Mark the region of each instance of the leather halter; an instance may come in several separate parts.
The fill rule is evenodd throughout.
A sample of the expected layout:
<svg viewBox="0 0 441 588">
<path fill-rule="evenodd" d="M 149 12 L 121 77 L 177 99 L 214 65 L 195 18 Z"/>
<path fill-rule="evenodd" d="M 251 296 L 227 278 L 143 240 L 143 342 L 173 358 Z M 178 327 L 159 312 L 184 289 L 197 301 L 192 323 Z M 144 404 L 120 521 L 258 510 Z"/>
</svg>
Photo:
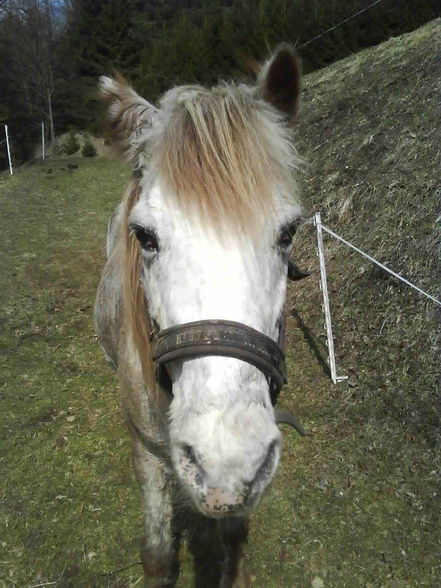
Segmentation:
<svg viewBox="0 0 441 588">
<path fill-rule="evenodd" d="M 283 350 L 285 339 L 285 319 L 283 313 L 279 325 L 279 334 L 277 343 L 271 338 L 249 326 L 234 321 L 211 319 L 185 323 L 161 330 L 154 321 L 150 338 L 152 345 L 152 358 L 156 365 L 156 379 L 160 386 L 172 395 L 172 384 L 167 369 L 167 364 L 177 359 L 190 359 L 203 356 L 221 356 L 232 357 L 247 362 L 261 371 L 267 377 L 271 402 L 275 405 L 282 386 L 287 383 L 284 354 Z M 275 410 L 276 422 L 290 425 L 302 436 L 308 434 L 293 414 L 287 411 Z M 298 280 L 309 275 L 308 271 L 303 273 L 294 263 L 290 262 L 288 268 L 288 280 Z"/>
<path fill-rule="evenodd" d="M 157 365 L 156 376 L 160 385 L 171 392 L 169 379 L 166 370 L 166 365 L 170 362 L 177 359 L 189 359 L 201 356 L 220 356 L 233 357 L 249 363 L 257 368 L 267 377 L 271 399 L 274 406 L 281 388 L 287 381 L 286 375 L 284 354 L 281 348 L 284 336 L 284 320 L 280 323 L 278 344 L 273 340 L 262 333 L 244 324 L 226 320 L 203 320 L 174 326 L 158 332 L 154 331 L 152 336 L 153 350 L 152 356 Z"/>
</svg>

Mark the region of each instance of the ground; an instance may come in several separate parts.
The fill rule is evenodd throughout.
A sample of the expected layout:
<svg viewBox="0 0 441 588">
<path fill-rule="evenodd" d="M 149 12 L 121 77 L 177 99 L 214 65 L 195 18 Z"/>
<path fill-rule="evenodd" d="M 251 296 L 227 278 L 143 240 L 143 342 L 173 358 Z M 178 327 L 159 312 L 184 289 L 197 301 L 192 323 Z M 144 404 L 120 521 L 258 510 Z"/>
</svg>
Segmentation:
<svg viewBox="0 0 441 588">
<path fill-rule="evenodd" d="M 313 227 L 306 223 L 296 236 L 294 256 L 300 267 L 312 270 L 312 277 L 289 287 L 287 353 L 290 383 L 281 394 L 281 406 L 292 409 L 313 435 L 303 439 L 286 429 L 283 461 L 272 487 L 252 518 L 248 557 L 254 586 L 272 588 L 314 586 L 357 587 L 440 586 L 441 580 L 439 410 L 439 374 L 436 306 L 330 238 L 325 237 L 338 370 L 350 379 L 334 386 L 328 376 Z M 0 259 L 1 293 L 0 371 L 1 457 L 0 586 L 141 586 L 138 546 L 141 531 L 140 503 L 130 461 L 128 437 L 119 414 L 117 381 L 103 359 L 94 334 L 92 312 L 94 294 L 104 260 L 104 237 L 108 218 L 131 172 L 124 164 L 102 158 L 90 160 L 68 158 L 20 168 L 14 176 L 0 174 L 0 224 L 4 254 Z M 441 23 L 439 19 L 415 32 L 359 54 L 306 78 L 301 119 L 296 132 L 299 149 L 309 162 L 303 178 L 306 216 L 319 209 L 326 225 L 436 296 L 438 272 L 437 268 L 440 143 L 439 87 Z M 191 586 L 191 564 L 184 548 L 181 587 Z"/>
</svg>

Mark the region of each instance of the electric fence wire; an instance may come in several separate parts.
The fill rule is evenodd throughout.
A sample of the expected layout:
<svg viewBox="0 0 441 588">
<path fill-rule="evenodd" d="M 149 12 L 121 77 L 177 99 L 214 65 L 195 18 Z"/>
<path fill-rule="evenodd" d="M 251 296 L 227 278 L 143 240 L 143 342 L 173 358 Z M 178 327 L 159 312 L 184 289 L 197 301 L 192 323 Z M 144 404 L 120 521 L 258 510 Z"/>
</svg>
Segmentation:
<svg viewBox="0 0 441 588">
<path fill-rule="evenodd" d="M 343 20 L 316 36 L 297 47 L 297 49 L 301 49 L 314 42 L 324 36 L 348 22 L 355 18 L 361 14 L 369 10 L 369 9 L 383 1 L 384 0 L 375 0 L 374 2 L 350 16 Z"/>
<path fill-rule="evenodd" d="M 325 225 L 321 224 L 322 229 L 329 234 L 367 259 L 395 277 L 425 296 L 440 306 L 441 306 L 441 301 L 437 299 L 420 288 L 399 274 L 395 272 L 368 254 L 352 244 L 333 231 L 327 227 Z"/>
</svg>

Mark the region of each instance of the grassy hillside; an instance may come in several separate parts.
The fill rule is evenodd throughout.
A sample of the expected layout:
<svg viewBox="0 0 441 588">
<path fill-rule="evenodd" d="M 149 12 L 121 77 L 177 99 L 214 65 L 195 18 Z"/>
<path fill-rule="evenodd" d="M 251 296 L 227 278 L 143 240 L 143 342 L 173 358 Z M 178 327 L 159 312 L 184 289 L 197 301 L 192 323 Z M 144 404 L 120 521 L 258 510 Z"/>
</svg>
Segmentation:
<svg viewBox="0 0 441 588">
<path fill-rule="evenodd" d="M 307 502 L 293 489 L 302 522 L 300 527 L 302 538 L 317 539 L 313 549 L 318 568 L 331 586 L 381 586 L 438 585 L 441 577 L 436 554 L 440 554 L 440 467 L 439 308 L 329 236 L 325 238 L 338 372 L 349 377 L 348 382 L 332 386 L 324 380 L 319 366 L 326 354 L 313 226 L 305 225 L 295 241 L 295 254 L 304 267 L 316 268 L 313 276 L 292 288 L 290 295 L 291 327 L 289 342 L 292 369 L 289 405 L 296 406 L 306 422 L 314 421 L 315 438 L 303 443 L 298 458 L 309 470 L 299 483 Z M 414 32 L 345 60 L 306 79 L 301 121 L 298 130 L 298 147 L 310 163 L 305 179 L 305 206 L 310 213 L 320 209 L 324 223 L 342 236 L 435 296 L 439 296 L 439 247 L 441 111 L 439 107 L 439 82 L 441 71 L 441 23 L 440 19 Z M 306 585 L 306 576 L 298 575 L 292 585 Z"/>
<path fill-rule="evenodd" d="M 350 376 L 347 382 L 333 386 L 325 369 L 326 352 L 313 228 L 306 224 L 295 239 L 295 256 L 300 265 L 314 271 L 310 278 L 290 288 L 287 356 L 291 382 L 282 395 L 282 404 L 293 409 L 314 436 L 301 440 L 288 430 L 282 466 L 271 489 L 254 516 L 248 553 L 255 586 L 275 588 L 312 586 L 359 587 L 437 586 L 440 581 L 440 481 L 437 319 L 434 305 L 326 236 L 327 256 L 339 373 Z M 1 294 L 0 369 L 1 457 L 0 586 L 141 586 L 137 548 L 142 530 L 138 495 L 132 472 L 128 440 L 119 415 L 117 381 L 105 364 L 95 339 L 92 321 L 93 297 L 104 258 L 104 235 L 108 217 L 131 171 L 112 160 L 77 160 L 78 169 L 68 170 L 63 159 L 19 170 L 14 177 L 0 174 L 0 224 L 4 254 L 0 257 Z M 322 211 L 323 223 L 436 296 L 438 274 L 436 257 L 439 238 L 435 223 L 439 210 L 440 128 L 439 93 L 441 21 L 436 22 L 307 77 L 298 136 L 299 151 L 311 162 L 304 178 L 306 209 Z M 191 586 L 190 564 L 184 549 L 181 587 Z"/>
</svg>

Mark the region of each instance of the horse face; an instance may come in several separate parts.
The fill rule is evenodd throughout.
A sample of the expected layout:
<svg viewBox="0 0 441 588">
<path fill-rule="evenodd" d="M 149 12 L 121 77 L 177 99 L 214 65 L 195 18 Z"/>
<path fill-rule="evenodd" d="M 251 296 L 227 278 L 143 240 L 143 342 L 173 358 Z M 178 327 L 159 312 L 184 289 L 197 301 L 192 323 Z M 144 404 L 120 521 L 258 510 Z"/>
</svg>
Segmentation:
<svg viewBox="0 0 441 588">
<path fill-rule="evenodd" d="M 137 233 L 143 252 L 144 269 L 142 276 L 150 315 L 162 329 L 188 322 L 209 319 L 224 319 L 243 323 L 277 340 L 285 296 L 287 267 L 293 223 L 300 212 L 296 206 L 286 203 L 278 207 L 278 214 L 269 217 L 258 236 L 220 236 L 202 221 L 176 214 L 172 200 L 166 198 L 158 184 L 146 189 L 131 213 L 129 223 Z M 170 409 L 170 438 L 173 463 L 178 477 L 200 511 L 209 516 L 219 516 L 244 511 L 255 504 L 272 477 L 278 465 L 281 447 L 281 436 L 275 423 L 266 378 L 257 368 L 237 359 L 215 356 L 171 362 L 168 367 L 173 386 L 173 398 Z"/>
<path fill-rule="evenodd" d="M 222 85 L 210 91 L 192 87 L 172 90 L 163 97 L 160 111 L 140 97 L 121 79 L 101 78 L 101 95 L 108 104 L 113 137 L 138 168 L 146 168 L 139 200 L 131 209 L 128 221 L 142 248 L 142 280 L 150 314 L 161 329 L 188 322 L 211 319 L 229 320 L 245 324 L 276 340 L 284 304 L 291 228 L 300 211 L 293 199 L 295 188 L 288 177 L 299 161 L 290 143 L 288 120 L 296 114 L 299 89 L 299 61 L 290 47 L 282 46 L 262 68 L 254 87 Z M 172 460 L 178 478 L 199 511 L 213 518 L 243 513 L 256 503 L 273 476 L 280 458 L 281 436 L 275 422 L 266 378 L 256 367 L 237 359 L 217 356 L 172 361 L 167 367 L 174 388 L 170 409 L 170 439 Z M 254 210 L 261 211 L 258 233 L 240 230 Z M 224 230 L 218 232 L 213 218 L 220 209 L 227 211 Z M 192 206 L 182 206 L 182 194 L 196 203 L 200 214 L 192 214 Z M 238 208 L 238 222 L 234 223 L 235 204 L 241 194 L 247 194 Z M 205 222 L 207 212 L 213 222 Z"/>
</svg>

